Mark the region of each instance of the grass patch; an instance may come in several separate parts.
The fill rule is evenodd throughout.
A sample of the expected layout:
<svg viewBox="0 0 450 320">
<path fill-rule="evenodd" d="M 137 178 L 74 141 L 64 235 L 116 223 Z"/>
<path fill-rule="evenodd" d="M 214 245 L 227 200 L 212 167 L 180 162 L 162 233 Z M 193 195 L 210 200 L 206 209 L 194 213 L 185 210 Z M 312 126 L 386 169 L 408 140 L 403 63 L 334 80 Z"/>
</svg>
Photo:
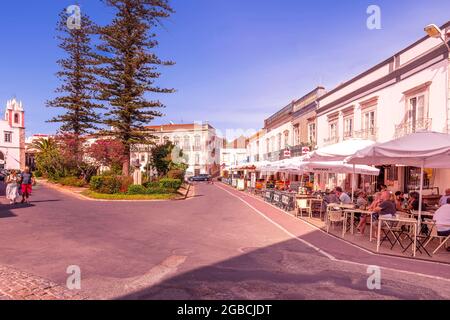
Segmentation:
<svg viewBox="0 0 450 320">
<path fill-rule="evenodd" d="M 122 194 L 104 194 L 95 192 L 90 190 L 85 191 L 80 194 L 93 199 L 104 200 L 171 200 L 177 197 L 177 193 L 157 194 L 136 195 Z"/>
</svg>

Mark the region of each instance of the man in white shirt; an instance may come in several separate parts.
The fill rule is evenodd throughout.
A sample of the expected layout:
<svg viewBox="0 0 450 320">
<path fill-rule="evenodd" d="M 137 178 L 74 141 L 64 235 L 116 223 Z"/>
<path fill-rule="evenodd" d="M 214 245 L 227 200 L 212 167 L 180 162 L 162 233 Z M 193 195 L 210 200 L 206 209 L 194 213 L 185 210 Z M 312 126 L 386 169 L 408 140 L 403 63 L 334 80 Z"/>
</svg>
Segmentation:
<svg viewBox="0 0 450 320">
<path fill-rule="evenodd" d="M 433 219 L 435 220 L 437 228 L 438 234 L 440 236 L 446 237 L 450 235 L 450 198 L 447 199 L 447 204 L 444 205 L 437 210 L 434 215 Z M 446 250 L 450 251 L 449 248 Z"/>
<path fill-rule="evenodd" d="M 450 197 L 450 188 L 445 190 L 445 195 L 441 197 L 440 202 L 439 200 L 439 205 L 442 206 L 446 205 L 447 203 L 447 201 Z"/>
<path fill-rule="evenodd" d="M 347 193 L 343 192 L 343 189 L 340 187 L 336 187 L 335 190 L 335 192 L 341 203 L 342 204 L 352 204 L 352 200 L 351 199 Z"/>
</svg>

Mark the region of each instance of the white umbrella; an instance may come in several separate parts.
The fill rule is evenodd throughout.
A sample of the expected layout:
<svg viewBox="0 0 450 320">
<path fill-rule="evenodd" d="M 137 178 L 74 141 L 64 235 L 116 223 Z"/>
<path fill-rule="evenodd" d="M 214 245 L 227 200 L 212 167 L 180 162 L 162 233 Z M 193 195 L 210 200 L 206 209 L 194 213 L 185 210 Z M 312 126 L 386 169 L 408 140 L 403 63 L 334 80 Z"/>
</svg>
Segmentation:
<svg viewBox="0 0 450 320">
<path fill-rule="evenodd" d="M 342 142 L 321 148 L 312 152 L 307 155 L 307 161 L 344 161 L 348 157 L 353 155 L 357 152 L 361 150 L 374 144 L 375 142 L 370 140 L 358 139 L 349 139 Z M 354 187 L 355 183 L 356 167 L 352 174 L 352 202 L 354 197 Z"/>
<path fill-rule="evenodd" d="M 306 161 L 343 161 L 348 157 L 353 155 L 357 152 L 361 150 L 374 144 L 374 141 L 359 139 L 349 139 L 351 140 L 346 140 L 340 143 L 335 144 L 318 149 L 309 153 L 305 158 Z"/>
<path fill-rule="evenodd" d="M 423 182 L 424 168 L 450 168 L 450 135 L 436 132 L 417 132 L 391 141 L 370 146 L 358 152 L 354 155 L 348 158 L 347 162 L 353 164 L 363 164 L 382 165 L 392 164 L 420 167 L 421 169 L 419 208 L 419 221 L 421 221 L 422 204 Z"/>
</svg>

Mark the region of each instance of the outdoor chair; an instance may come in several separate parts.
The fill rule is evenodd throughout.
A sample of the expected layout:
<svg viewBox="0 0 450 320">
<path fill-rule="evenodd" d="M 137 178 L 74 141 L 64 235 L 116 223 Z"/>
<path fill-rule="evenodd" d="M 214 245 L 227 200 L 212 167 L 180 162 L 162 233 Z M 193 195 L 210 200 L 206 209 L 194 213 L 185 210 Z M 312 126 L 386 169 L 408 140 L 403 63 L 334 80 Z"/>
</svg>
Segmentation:
<svg viewBox="0 0 450 320">
<path fill-rule="evenodd" d="M 334 224 L 335 225 L 339 223 L 345 223 L 345 216 L 342 210 L 334 210 L 328 212 L 327 223 L 327 233 L 329 233 L 330 226 Z"/>
<path fill-rule="evenodd" d="M 391 247 L 390 249 L 393 250 L 393 249 L 397 243 L 400 245 L 403 250 L 406 250 L 401 241 L 407 239 L 413 243 L 413 239 L 411 238 L 409 225 L 405 223 L 401 222 L 397 222 L 389 225 L 385 223 L 381 226 L 381 230 L 384 235 L 380 242 L 380 246 L 386 240 L 390 243 Z M 399 217 L 409 218 L 408 214 L 397 212 L 396 216 Z M 394 236 L 392 240 L 389 235 Z"/>
<path fill-rule="evenodd" d="M 444 236 L 440 236 L 438 235 L 438 231 L 437 224 L 432 220 L 426 219 L 426 222 L 431 230 L 430 232 L 428 241 L 422 246 L 426 247 L 432 240 L 437 239 L 439 239 L 439 245 L 433 252 L 433 254 L 435 254 L 445 245 L 447 248 L 447 243 L 450 239 L 450 235 L 446 237 Z"/>
<path fill-rule="evenodd" d="M 312 212 L 311 208 L 307 199 L 297 199 L 297 216 L 303 217 L 303 211 L 305 211 L 307 212 L 309 217 L 311 218 L 312 216 Z"/>
</svg>

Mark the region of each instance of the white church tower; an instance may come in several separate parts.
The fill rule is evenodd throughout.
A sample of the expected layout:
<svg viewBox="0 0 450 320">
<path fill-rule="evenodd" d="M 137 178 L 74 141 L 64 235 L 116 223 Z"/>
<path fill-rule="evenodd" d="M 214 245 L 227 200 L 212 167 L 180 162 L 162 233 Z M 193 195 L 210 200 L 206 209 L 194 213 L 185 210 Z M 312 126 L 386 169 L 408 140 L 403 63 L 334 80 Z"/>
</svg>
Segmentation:
<svg viewBox="0 0 450 320">
<path fill-rule="evenodd" d="M 23 170 L 25 166 L 25 115 L 23 105 L 21 101 L 17 101 L 15 98 L 7 101 L 4 119 L 0 121 L 0 168 L 11 169 L 19 169 Z"/>
</svg>

